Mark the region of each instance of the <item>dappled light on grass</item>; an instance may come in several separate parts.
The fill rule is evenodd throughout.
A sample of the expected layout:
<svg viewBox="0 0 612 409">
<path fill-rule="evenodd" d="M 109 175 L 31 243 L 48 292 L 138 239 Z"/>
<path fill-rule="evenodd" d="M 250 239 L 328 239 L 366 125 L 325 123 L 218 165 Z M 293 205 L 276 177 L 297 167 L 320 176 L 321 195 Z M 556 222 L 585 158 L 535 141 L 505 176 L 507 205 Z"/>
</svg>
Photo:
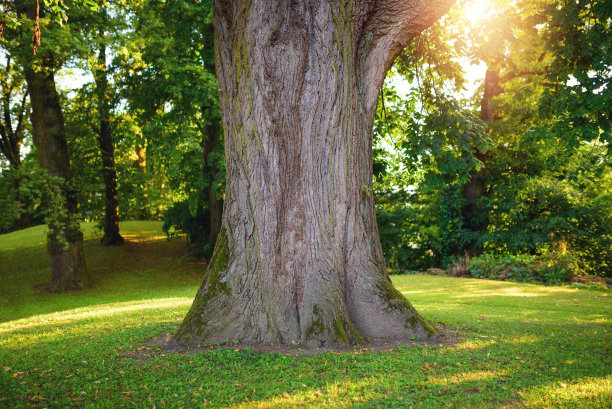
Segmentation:
<svg viewBox="0 0 612 409">
<path fill-rule="evenodd" d="M 163 352 L 148 343 L 163 334 L 171 334 L 182 319 L 191 301 L 191 297 L 153 297 L 147 300 L 110 303 L 40 315 L 0 324 L 0 356 L 8 369 L 3 373 L 19 406 L 29 407 L 34 396 L 41 396 L 53 406 L 86 406 L 95 402 L 106 402 L 113 406 L 136 406 L 144 402 L 151 406 L 199 406 L 225 408 L 343 407 L 348 408 L 393 407 L 501 407 L 514 405 L 604 408 L 609 400 L 605 392 L 610 383 L 610 371 L 606 367 L 604 344 L 608 339 L 606 326 L 598 329 L 591 321 L 576 322 L 571 313 L 564 310 L 572 306 L 563 303 L 555 321 L 538 320 L 526 325 L 520 319 L 515 327 L 511 316 L 495 315 L 497 310 L 483 304 L 454 304 L 450 310 L 436 310 L 437 295 L 418 300 L 429 319 L 432 312 L 447 324 L 446 331 L 459 331 L 463 338 L 453 345 L 432 346 L 404 345 L 388 352 L 329 353 L 312 356 L 292 356 L 258 353 L 251 350 L 211 350 L 187 354 Z M 424 276 L 400 278 L 399 286 L 431 285 Z M 523 309 L 533 311 L 532 298 L 520 298 Z M 597 294 L 580 291 L 575 296 L 582 302 Z M 454 287 L 457 279 L 445 278 L 436 282 Z M 608 306 L 596 304 L 599 313 Z M 451 316 L 460 316 L 453 325 Z"/>
<path fill-rule="evenodd" d="M 483 370 L 481 371 L 463 372 L 459 372 L 452 375 L 444 376 L 433 376 L 429 378 L 429 382 L 436 385 L 447 386 L 445 385 L 459 384 L 464 382 L 479 381 L 488 380 L 494 378 L 508 375 L 508 371 L 501 370 L 499 371 L 487 371 Z"/>
<path fill-rule="evenodd" d="M 479 349 L 489 347 L 494 345 L 498 342 L 495 340 L 485 340 L 480 339 L 476 340 L 469 340 L 462 342 L 456 344 L 451 347 L 459 351 L 463 350 L 467 350 L 472 351 L 478 348 Z"/>
<path fill-rule="evenodd" d="M 181 297 L 192 298 L 201 282 L 205 269 L 205 263 L 181 259 L 185 252 L 185 238 L 178 237 L 167 240 L 161 229 L 162 223 L 155 221 L 120 223 L 122 234 L 128 238 L 124 245 L 105 247 L 100 245 L 99 238 L 87 234 L 95 231 L 93 223 L 83 224 L 87 239 L 84 243 L 88 268 L 93 278 L 93 287 L 84 291 L 75 291 L 60 295 L 40 292 L 37 288 L 50 281 L 49 263 L 44 243 L 36 245 L 46 226 L 40 226 L 20 231 L 23 247 L 10 251 L 1 249 L 6 248 L 7 235 L 0 236 L 0 275 L 6 284 L 0 288 L 0 322 L 83 307 L 116 302 L 135 301 L 150 298 Z"/>
<path fill-rule="evenodd" d="M 242 408 L 282 408 L 293 407 L 297 405 L 309 407 L 354 407 L 358 406 L 360 402 L 367 402 L 367 399 L 363 397 L 368 389 L 372 389 L 379 379 L 373 377 L 369 377 L 356 381 L 334 382 L 332 384 L 319 388 L 308 388 L 306 384 L 300 384 L 302 390 L 294 393 L 289 393 L 285 392 L 266 400 L 249 402 L 249 401 L 234 405 L 228 405 L 228 407 L 237 409 Z"/>
<path fill-rule="evenodd" d="M 596 378 L 589 377 L 569 382 L 555 381 L 541 387 L 526 391 L 522 393 L 523 397 L 527 400 L 538 400 L 540 396 L 546 396 L 549 401 L 564 404 L 569 407 L 584 408 L 590 407 L 585 403 L 599 398 L 608 404 L 608 408 L 612 406 L 612 374 L 607 376 Z"/>
<path fill-rule="evenodd" d="M 524 289 L 513 287 L 509 287 L 511 288 L 507 288 L 496 290 L 477 290 L 472 292 L 468 294 L 458 295 L 454 296 L 457 298 L 468 298 L 482 296 L 488 296 L 492 295 L 499 296 L 529 297 L 536 297 L 546 295 L 545 293 L 541 292 L 529 292 Z"/>
<path fill-rule="evenodd" d="M 333 408 L 412 407 L 418 408 L 469 407 L 481 408 L 522 406 L 560 408 L 606 408 L 610 406 L 609 337 L 611 310 L 608 293 L 502 282 L 421 275 L 391 277 L 395 285 L 408 296 L 418 310 L 443 331 L 459 334 L 456 342 L 437 345 L 406 344 L 389 351 L 368 351 L 294 356 L 275 353 L 259 353 L 251 349 L 193 350 L 182 353 L 164 351 L 151 340 L 162 339 L 173 333 L 186 314 L 204 274 L 203 266 L 178 261 L 184 250 L 183 241 L 151 239 L 160 236 L 158 223 L 138 242 L 128 242 L 126 246 L 104 248 L 91 240 L 85 244 L 97 285 L 92 289 L 59 295 L 34 292 L 31 282 L 45 279 L 38 260 L 26 260 L 18 251 L 1 253 L 10 256 L 11 263 L 1 273 L 11 275 L 13 286 L 4 289 L 8 301 L 2 304 L 0 330 L 0 387 L 0 407 L 191 407 L 246 408 L 326 407 Z M 534 293 L 542 296 L 508 296 L 521 293 Z"/>
<path fill-rule="evenodd" d="M 129 235 L 125 234 L 127 235 L 123 235 L 124 239 L 127 241 L 135 243 L 142 243 L 151 242 L 163 239 L 167 239 L 166 238 L 165 236 L 159 236 L 145 237 L 133 235 Z"/>
<path fill-rule="evenodd" d="M 79 320 L 90 319 L 92 318 L 97 319 L 113 315 L 137 312 L 154 309 L 172 309 L 182 307 L 188 307 L 193 300 L 189 298 L 163 298 L 130 302 L 125 302 L 99 305 L 94 307 L 80 308 L 48 314 L 34 316 L 34 317 L 12 321 L 0 324 L 0 334 L 5 332 L 45 325 L 50 326 L 62 324 L 77 324 Z"/>
</svg>

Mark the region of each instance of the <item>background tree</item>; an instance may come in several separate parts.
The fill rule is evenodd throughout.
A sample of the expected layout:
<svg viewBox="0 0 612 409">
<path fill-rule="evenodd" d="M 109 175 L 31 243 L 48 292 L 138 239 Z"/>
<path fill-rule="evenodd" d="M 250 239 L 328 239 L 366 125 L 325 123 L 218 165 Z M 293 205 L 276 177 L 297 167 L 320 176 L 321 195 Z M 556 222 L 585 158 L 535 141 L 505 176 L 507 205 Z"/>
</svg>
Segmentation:
<svg viewBox="0 0 612 409">
<path fill-rule="evenodd" d="M 544 3 L 522 2 L 492 4 L 487 20 L 475 22 L 461 16 L 461 9 L 456 9 L 441 26 L 436 25 L 410 47 L 397 65 L 397 72 L 415 85 L 405 100 L 390 90 L 385 90 L 386 95 L 396 95 L 377 124 L 386 141 L 393 139 L 398 152 L 391 153 L 399 163 L 407 163 L 405 180 L 413 187 L 405 190 L 404 201 L 385 205 L 380 209 L 401 208 L 409 216 L 401 220 L 387 215 L 387 224 L 401 225 L 402 236 L 383 225 L 381 229 L 389 232 L 388 242 L 397 243 L 386 255 L 397 260 L 394 267 L 399 269 L 443 267 L 466 252 L 473 255 L 483 251 L 501 256 L 510 254 L 542 257 L 542 264 L 555 263 L 560 257 L 580 260 L 568 264 L 567 273 L 583 271 L 605 275 L 609 268 L 609 251 L 602 249 L 610 243 L 610 213 L 590 207 L 589 203 L 607 201 L 609 161 L 605 153 L 610 139 L 609 123 L 604 120 L 609 114 L 609 57 L 604 38 L 609 34 L 609 16 L 599 2 L 581 2 L 569 6 L 552 1 Z M 485 152 L 475 143 L 462 144 L 478 160 L 462 181 L 455 169 L 466 169 L 459 160 L 451 160 L 446 167 L 440 161 L 450 157 L 446 152 L 459 151 L 444 136 L 447 131 L 446 121 L 435 120 L 445 108 L 437 103 L 427 105 L 429 89 L 438 89 L 437 94 L 449 90 L 455 95 L 462 93 L 464 78 L 459 65 L 460 59 L 486 64 L 487 72 L 482 88 L 472 101 L 458 101 L 463 108 L 478 114 L 488 127 L 488 135 L 497 146 Z M 600 180 L 600 188 L 588 189 L 585 179 L 577 183 L 576 165 L 587 180 Z M 586 240 L 599 251 L 597 258 L 583 251 Z M 440 185 L 436 176 L 446 169 L 451 179 Z M 583 36 L 577 48 L 577 41 L 563 32 L 579 32 Z M 581 214 L 592 214 L 598 221 L 585 224 Z M 574 72 L 583 79 L 584 86 L 574 85 Z M 393 188 L 382 178 L 379 185 L 383 190 Z M 593 163 L 584 163 L 586 152 L 591 152 Z M 423 118 L 416 121 L 405 120 L 416 113 Z M 599 226 L 596 233 L 585 225 Z M 559 56 L 573 55 L 573 62 Z M 403 180 L 396 172 L 390 179 Z M 431 134 L 433 143 L 425 143 Z"/>
<path fill-rule="evenodd" d="M 76 217 L 77 205 L 74 187 L 71 184 L 72 178 L 63 117 L 55 82 L 54 73 L 61 65 L 64 57 L 52 46 L 41 45 L 34 56 L 31 49 L 22 45 L 30 43 L 33 25 L 49 29 L 49 37 L 56 39 L 70 35 L 64 30 L 58 30 L 56 22 L 49 19 L 48 11 L 44 6 L 38 11 L 35 3 L 24 1 L 14 3 L 19 24 L 6 31 L 6 36 L 13 39 L 11 43 L 20 45 L 7 51 L 22 64 L 31 104 L 31 118 L 33 140 L 37 150 L 40 165 L 52 178 L 52 183 L 61 185 L 50 190 L 62 190 L 61 196 L 46 191 L 49 211 L 48 215 L 50 231 L 48 237 L 48 250 L 51 262 L 51 281 L 47 287 L 48 291 L 62 291 L 82 288 L 88 284 L 89 278 L 83 253 L 82 234 L 79 229 Z M 51 44 L 59 44 L 50 40 Z M 55 199 L 61 199 L 60 203 Z"/>
<path fill-rule="evenodd" d="M 1 73 L 0 81 L 2 102 L 2 117 L 0 120 L 0 150 L 12 168 L 18 168 L 21 164 L 21 148 L 25 135 L 25 122 L 28 112 L 28 96 L 22 72 L 15 65 L 10 56 L 5 57 L 5 64 Z"/>
<path fill-rule="evenodd" d="M 0 151 L 9 165 L 9 171 L 16 171 L 22 166 L 22 147 L 26 134 L 26 126 L 29 109 L 27 90 L 21 68 L 14 62 L 10 56 L 6 55 L 4 69 L 0 71 L 1 102 L 2 116 L 0 120 Z M 20 179 L 13 174 L 8 182 L 10 186 L 10 194 L 7 190 L 4 200 L 4 208 L 14 208 L 14 212 L 7 211 L 2 223 L 0 223 L 0 231 L 29 227 L 31 222 L 28 210 L 28 203 L 20 192 Z"/>
<path fill-rule="evenodd" d="M 179 228 L 187 232 L 192 242 L 197 248 L 194 253 L 209 256 L 221 226 L 223 188 L 225 175 L 224 170 L 223 144 L 217 80 L 214 73 L 214 59 L 212 9 L 209 2 L 170 1 L 161 3 L 145 4 L 136 13 L 136 29 L 131 55 L 138 56 L 140 68 L 135 70 L 125 79 L 129 92 L 130 106 L 138 111 L 150 149 L 160 152 L 160 161 L 166 164 L 170 187 L 176 190 L 179 198 L 165 214 L 165 230 Z M 127 66 L 136 64 L 133 58 L 126 61 Z"/>
<path fill-rule="evenodd" d="M 97 35 L 98 45 L 98 52 L 97 59 L 91 68 L 95 81 L 95 91 L 97 99 L 99 116 L 99 125 L 95 128 L 98 138 L 102 159 L 102 169 L 105 188 L 105 200 L 104 235 L 101 240 L 103 245 L 116 245 L 123 244 L 124 240 L 119 231 L 119 215 L 117 191 L 117 175 L 115 163 L 114 145 L 112 134 L 111 109 L 111 90 L 109 86 L 109 69 L 107 63 L 107 46 L 108 36 L 106 32 L 110 21 L 106 8 L 100 8 L 98 19 L 98 31 Z M 119 10 L 114 11 L 119 15 Z"/>
</svg>

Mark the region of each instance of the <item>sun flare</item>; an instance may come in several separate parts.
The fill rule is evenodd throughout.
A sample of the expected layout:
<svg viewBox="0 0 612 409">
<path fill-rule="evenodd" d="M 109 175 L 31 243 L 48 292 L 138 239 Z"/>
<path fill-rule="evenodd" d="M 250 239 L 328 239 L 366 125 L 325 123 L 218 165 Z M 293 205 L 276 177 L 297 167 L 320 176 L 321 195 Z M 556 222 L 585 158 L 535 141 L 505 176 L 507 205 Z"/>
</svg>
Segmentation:
<svg viewBox="0 0 612 409">
<path fill-rule="evenodd" d="M 473 22 L 486 18 L 491 12 L 491 6 L 489 0 L 471 0 L 465 5 L 464 10 L 464 14 Z"/>
</svg>

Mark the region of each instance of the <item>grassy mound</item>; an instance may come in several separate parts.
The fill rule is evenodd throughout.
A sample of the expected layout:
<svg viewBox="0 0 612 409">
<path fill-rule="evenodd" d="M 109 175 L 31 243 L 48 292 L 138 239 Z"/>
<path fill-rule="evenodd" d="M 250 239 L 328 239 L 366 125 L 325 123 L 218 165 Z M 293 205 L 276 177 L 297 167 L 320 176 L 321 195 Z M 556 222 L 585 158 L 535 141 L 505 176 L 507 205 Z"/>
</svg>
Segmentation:
<svg viewBox="0 0 612 409">
<path fill-rule="evenodd" d="M 0 236 L 0 407 L 82 407 L 93 408 L 148 407 L 198 407 L 277 408 L 295 407 L 396 408 L 493 407 L 606 408 L 612 406 L 612 371 L 610 363 L 610 316 L 612 309 L 608 292 L 460 278 L 418 275 L 394 277 L 394 283 L 428 319 L 462 335 L 458 344 L 447 346 L 404 345 L 390 351 L 301 355 L 264 354 L 251 350 L 213 350 L 189 354 L 160 353 L 158 347 L 146 345 L 150 339 L 172 332 L 184 317 L 201 280 L 205 266 L 178 261 L 185 250 L 182 239 L 166 240 L 157 222 L 130 222 L 120 225 L 127 242 L 125 246 L 108 248 L 99 245 L 91 226 L 85 226 L 87 263 L 94 276 L 95 287 L 86 291 L 58 295 L 40 293 L 34 289 L 50 279 L 44 244 L 44 229 L 39 227 Z"/>
</svg>

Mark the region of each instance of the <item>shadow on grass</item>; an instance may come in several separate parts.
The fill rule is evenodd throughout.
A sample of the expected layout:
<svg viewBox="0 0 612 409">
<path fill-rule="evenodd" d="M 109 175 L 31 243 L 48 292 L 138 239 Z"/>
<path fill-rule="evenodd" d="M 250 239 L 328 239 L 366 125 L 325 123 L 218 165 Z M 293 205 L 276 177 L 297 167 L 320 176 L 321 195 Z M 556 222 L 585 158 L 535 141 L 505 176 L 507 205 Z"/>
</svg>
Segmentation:
<svg viewBox="0 0 612 409">
<path fill-rule="evenodd" d="M 185 260 L 180 259 L 185 253 L 185 238 L 177 237 L 170 240 L 165 238 L 133 237 L 126 235 L 126 242 L 123 246 L 107 247 L 100 245 L 97 239 L 86 240 L 84 249 L 89 271 L 92 277 L 93 286 L 83 291 L 76 291 L 60 294 L 43 293 L 36 289 L 50 281 L 50 269 L 46 249 L 41 247 L 23 248 L 2 254 L 2 263 L 0 273 L 3 283 L 0 293 L 0 322 L 75 308 L 120 301 L 127 301 L 161 297 L 193 297 L 205 271 L 206 265 L 205 261 Z"/>
</svg>

